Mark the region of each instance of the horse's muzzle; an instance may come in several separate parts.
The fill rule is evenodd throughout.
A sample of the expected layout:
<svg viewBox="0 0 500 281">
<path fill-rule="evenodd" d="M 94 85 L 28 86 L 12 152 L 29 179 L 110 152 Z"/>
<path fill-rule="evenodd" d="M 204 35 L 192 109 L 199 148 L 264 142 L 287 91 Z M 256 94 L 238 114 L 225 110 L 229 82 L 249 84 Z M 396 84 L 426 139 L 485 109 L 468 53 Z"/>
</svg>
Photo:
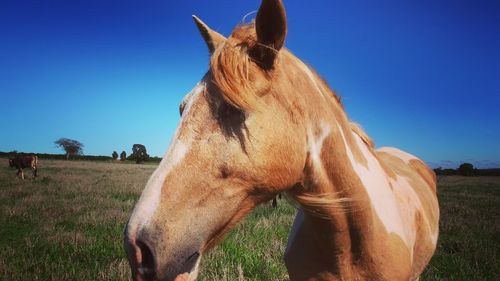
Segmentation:
<svg viewBox="0 0 500 281">
<path fill-rule="evenodd" d="M 128 260 L 131 267 L 133 281 L 151 281 L 155 280 L 164 281 L 187 281 L 196 279 L 196 268 L 201 255 L 198 247 L 189 247 L 185 248 L 180 251 L 175 251 L 168 253 L 168 248 L 163 245 L 159 245 L 151 239 L 147 239 L 148 235 L 142 235 L 132 234 L 127 231 L 128 226 L 125 230 L 124 245 Z"/>
</svg>

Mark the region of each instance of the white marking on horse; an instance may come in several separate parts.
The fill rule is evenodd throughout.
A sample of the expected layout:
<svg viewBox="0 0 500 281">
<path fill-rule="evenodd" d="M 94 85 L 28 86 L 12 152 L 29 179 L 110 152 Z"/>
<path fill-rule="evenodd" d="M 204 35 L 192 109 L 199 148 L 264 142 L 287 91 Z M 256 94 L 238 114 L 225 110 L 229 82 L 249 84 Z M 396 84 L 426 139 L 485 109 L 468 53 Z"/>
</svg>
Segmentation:
<svg viewBox="0 0 500 281">
<path fill-rule="evenodd" d="M 185 119 L 195 99 L 199 97 L 201 92 L 203 92 L 205 88 L 205 84 L 200 81 L 195 87 L 186 97 L 188 98 L 181 120 L 173 137 L 171 144 L 168 149 L 158 167 L 149 179 L 133 212 L 129 222 L 129 233 L 134 234 L 141 230 L 144 227 L 148 225 L 156 210 L 160 202 L 160 197 L 165 178 L 173 169 L 177 165 L 182 161 L 188 152 L 190 147 L 190 139 L 187 144 L 180 140 L 180 130 L 184 125 Z"/>
<path fill-rule="evenodd" d="M 378 151 L 385 152 L 398 157 L 404 161 L 407 165 L 412 160 L 417 159 L 416 157 L 406 152 L 400 150 L 396 148 L 390 147 L 381 147 L 383 148 L 379 148 Z"/>
<path fill-rule="evenodd" d="M 330 133 L 331 130 L 329 125 L 325 122 L 321 122 L 321 131 L 320 135 L 316 137 L 313 132 L 311 128 L 308 128 L 308 139 L 309 145 L 308 143 L 309 148 L 310 156 L 312 160 L 313 167 L 318 174 L 317 176 L 323 178 L 327 178 L 327 172 L 325 168 L 321 159 L 321 153 L 323 144 L 326 138 Z"/>
<path fill-rule="evenodd" d="M 404 188 L 398 188 L 399 194 L 406 194 L 409 202 L 413 202 L 416 209 L 420 210 L 424 212 L 423 206 L 419 196 L 418 196 L 413 188 L 410 184 L 407 179 L 397 176 L 397 182 L 395 183 L 391 180 L 392 185 L 404 186 Z M 404 161 L 407 164 L 409 164 L 411 160 L 419 160 L 415 156 L 408 153 L 392 147 L 384 147 L 377 150 L 380 152 L 388 153 L 397 157 Z M 431 237 L 431 241 L 436 245 L 438 237 L 438 227 L 435 227 L 433 232 L 428 216 L 424 216 L 424 220 L 426 221 L 429 231 Z M 434 212 L 434 208 L 429 211 Z M 438 200 L 433 197 L 432 200 Z"/>
<path fill-rule="evenodd" d="M 330 133 L 331 130 L 329 125 L 325 122 L 321 122 L 321 134 L 316 138 L 315 139 L 314 135 L 311 130 L 309 130 L 309 134 L 310 144 L 309 142 L 311 156 L 315 164 L 320 164 L 322 163 L 321 158 L 321 153 L 323 144 L 326 138 Z"/>
<path fill-rule="evenodd" d="M 394 194 L 391 190 L 388 179 L 383 169 L 378 161 L 372 153 L 368 149 L 360 137 L 355 134 L 351 134 L 355 140 L 356 145 L 367 161 L 367 167 L 357 162 L 340 126 L 337 124 L 345 145 L 346 152 L 353 167 L 361 181 L 363 186 L 367 192 L 373 207 L 382 222 L 388 233 L 394 233 L 403 239 L 408 248 L 413 248 L 414 239 L 408 236 L 403 226 L 403 224 Z"/>
<path fill-rule="evenodd" d="M 404 208 L 400 208 L 400 215 L 402 219 L 402 222 L 406 224 L 404 228 L 408 242 L 411 247 L 409 248 L 411 256 L 410 256 L 413 260 L 413 246 L 416 240 L 415 218 L 417 209 L 423 211 L 422 205 L 420 200 L 418 196 L 415 192 L 413 188 L 406 178 L 397 175 L 395 180 L 391 178 L 389 180 L 394 188 L 397 188 L 395 195 L 400 197 L 401 202 L 410 204 Z M 427 216 L 423 219 L 427 221 Z M 429 227 L 430 230 L 430 224 Z"/>
</svg>

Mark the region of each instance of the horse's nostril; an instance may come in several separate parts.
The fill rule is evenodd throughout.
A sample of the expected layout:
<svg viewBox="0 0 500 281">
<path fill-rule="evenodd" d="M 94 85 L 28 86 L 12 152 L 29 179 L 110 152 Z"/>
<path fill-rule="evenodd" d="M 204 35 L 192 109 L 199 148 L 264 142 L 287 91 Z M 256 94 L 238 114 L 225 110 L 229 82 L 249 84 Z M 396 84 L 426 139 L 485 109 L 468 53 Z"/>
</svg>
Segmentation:
<svg viewBox="0 0 500 281">
<path fill-rule="evenodd" d="M 137 245 L 140 249 L 142 258 L 142 262 L 138 265 L 138 272 L 148 280 L 154 280 L 152 279 L 156 278 L 155 263 L 154 257 L 149 247 L 145 244 L 140 241 L 137 241 Z"/>
</svg>

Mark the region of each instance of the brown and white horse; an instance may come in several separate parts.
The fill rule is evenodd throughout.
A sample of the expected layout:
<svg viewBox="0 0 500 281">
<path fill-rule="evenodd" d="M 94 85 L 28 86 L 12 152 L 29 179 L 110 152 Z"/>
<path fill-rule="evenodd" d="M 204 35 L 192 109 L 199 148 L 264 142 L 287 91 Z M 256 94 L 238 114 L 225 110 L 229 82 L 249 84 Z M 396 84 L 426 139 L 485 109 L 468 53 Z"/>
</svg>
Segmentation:
<svg viewBox="0 0 500 281">
<path fill-rule="evenodd" d="M 281 192 L 285 192 L 301 206 L 291 230 L 285 255 L 285 262 L 291 280 L 417 280 L 437 248 L 439 212 L 434 174 L 420 159 L 394 148 L 375 149 L 371 140 L 359 127 L 349 121 L 337 96 L 316 73 L 283 47 L 287 30 L 285 11 L 281 0 L 263 0 L 254 23 L 237 26 L 228 39 L 212 30 L 197 18 L 193 17 L 211 53 L 209 71 L 184 99 L 180 107 L 181 121 L 163 160 L 148 182 L 125 229 L 125 246 L 134 280 L 195 280 L 202 254 L 212 247 L 252 209 Z"/>
</svg>

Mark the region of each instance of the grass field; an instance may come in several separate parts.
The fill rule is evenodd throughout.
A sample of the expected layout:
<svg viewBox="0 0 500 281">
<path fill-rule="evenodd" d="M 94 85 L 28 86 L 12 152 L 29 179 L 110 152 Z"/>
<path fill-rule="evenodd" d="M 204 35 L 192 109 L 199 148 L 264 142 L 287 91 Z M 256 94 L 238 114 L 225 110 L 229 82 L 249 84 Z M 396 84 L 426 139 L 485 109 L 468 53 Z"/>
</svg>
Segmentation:
<svg viewBox="0 0 500 281">
<path fill-rule="evenodd" d="M 130 271 L 122 248 L 122 230 L 138 197 L 155 166 L 71 161 L 40 161 L 39 177 L 35 180 L 20 180 L 15 178 L 15 171 L 8 168 L 6 159 L 0 159 L 0 280 L 129 280 Z M 441 233 L 437 252 L 421 280 L 500 280 L 500 178 L 477 177 L 473 178 L 453 177 L 444 177 L 439 180 L 439 193 L 441 209 Z M 267 206 L 259 207 L 203 260 L 200 280 L 288 280 L 282 258 L 288 233 L 296 210 L 282 199 L 275 210 Z"/>
</svg>

